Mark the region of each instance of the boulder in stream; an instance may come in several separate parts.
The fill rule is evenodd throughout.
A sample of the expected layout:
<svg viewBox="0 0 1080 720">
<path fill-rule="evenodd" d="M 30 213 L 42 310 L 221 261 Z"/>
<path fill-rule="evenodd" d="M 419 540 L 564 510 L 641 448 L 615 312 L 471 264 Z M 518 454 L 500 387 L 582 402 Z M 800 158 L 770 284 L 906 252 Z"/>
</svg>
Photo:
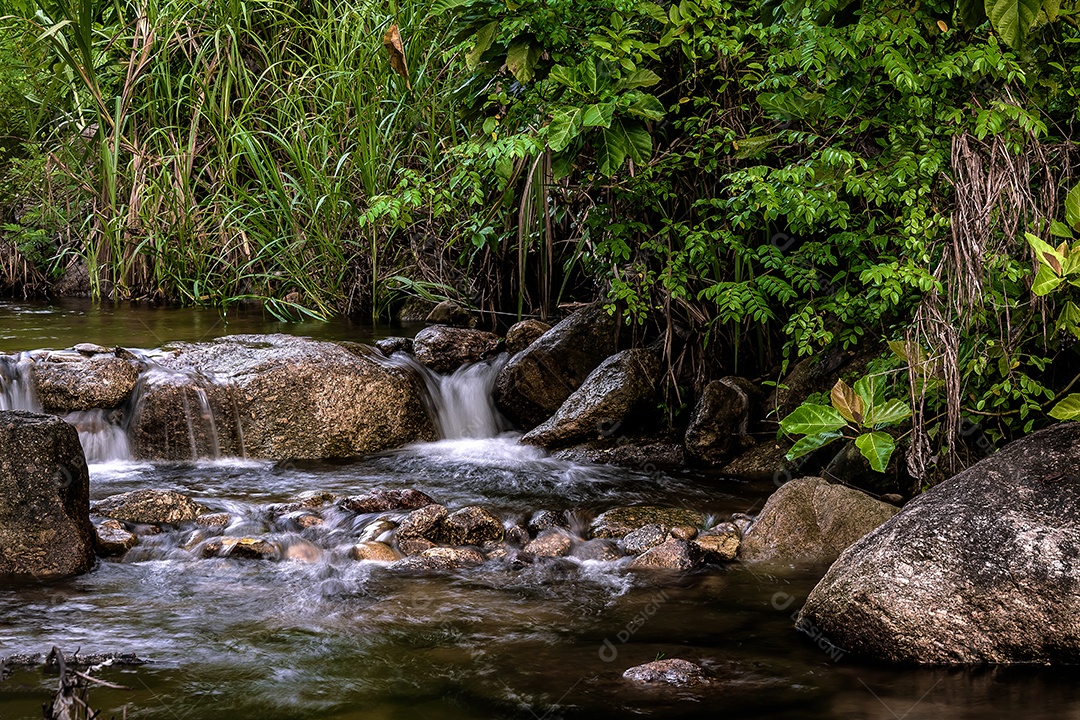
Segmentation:
<svg viewBox="0 0 1080 720">
<path fill-rule="evenodd" d="M 414 539 L 425 539 L 433 542 L 437 539 L 442 523 L 448 515 L 447 507 L 441 505 L 431 504 L 412 512 L 399 524 L 396 534 L 399 540 Z"/>
<path fill-rule="evenodd" d="M 648 550 L 661 544 L 668 538 L 668 528 L 657 524 L 647 524 L 627 534 L 620 543 L 621 547 L 627 554 L 640 555 Z"/>
<path fill-rule="evenodd" d="M 630 349 L 617 353 L 603 361 L 562 404 L 555 414 L 524 435 L 521 442 L 549 448 L 570 444 L 574 442 L 614 434 L 653 400 L 659 368 L 659 361 L 652 352 L 642 349 Z"/>
<path fill-rule="evenodd" d="M 401 555 L 388 545 L 382 542 L 370 541 L 355 544 L 350 550 L 349 554 L 352 559 L 360 561 L 388 562 L 391 563 L 401 559 Z"/>
<path fill-rule="evenodd" d="M 552 528 L 542 532 L 534 539 L 525 545 L 524 552 L 540 557 L 564 557 L 570 554 L 573 545 L 573 541 L 566 531 L 559 528 Z"/>
<path fill-rule="evenodd" d="M 132 523 L 143 524 L 174 524 L 193 521 L 199 516 L 207 512 L 206 508 L 185 495 L 173 491 L 137 490 L 111 496 L 94 504 L 93 511 L 102 516 Z"/>
<path fill-rule="evenodd" d="M 760 561 L 799 562 L 825 564 L 833 562 L 843 550 L 897 513 L 897 507 L 879 501 L 860 491 L 840 485 L 831 484 L 819 477 L 804 477 L 784 484 L 770 496 L 760 514 L 743 539 L 738 555 L 742 560 Z"/>
<path fill-rule="evenodd" d="M 20 411 L 0 411 L 0 578 L 44 579 L 65 577 L 88 571 L 95 561 L 94 552 L 95 532 L 89 518 L 89 477 L 81 445 L 75 428 L 56 417 Z"/>
<path fill-rule="evenodd" d="M 649 684 L 660 684 L 682 686 L 704 685 L 709 683 L 709 679 L 702 667 L 692 662 L 681 659 L 673 658 L 654 661 L 630 668 L 623 673 L 623 677 L 636 683 Z"/>
<path fill-rule="evenodd" d="M 422 383 L 408 370 L 388 363 L 372 348 L 311 340 L 282 334 L 228 336 L 209 342 L 166 346 L 156 360 L 158 368 L 144 376 L 144 388 L 130 428 L 137 456 L 150 459 L 185 459 L 222 454 L 276 459 L 335 458 L 377 452 L 437 436 L 425 407 Z"/>
<path fill-rule="evenodd" d="M 1013 443 L 907 503 L 901 512 L 847 549 L 810 594 L 799 618 L 800 626 L 851 652 L 891 661 L 937 664 L 977 664 L 990 663 L 1075 664 L 1080 662 L 1080 488 L 1080 423 L 1068 423 L 1045 429 Z"/>
<path fill-rule="evenodd" d="M 132 533 L 128 532 L 120 521 L 113 519 L 107 519 L 96 526 L 96 546 L 99 553 L 106 556 L 121 555 L 137 544 L 138 538 Z"/>
<path fill-rule="evenodd" d="M 452 300 L 443 300 L 436 305 L 425 318 L 425 322 L 430 325 L 441 325 L 459 328 L 469 328 L 475 325 L 475 320 L 472 314 L 468 310 Z"/>
<path fill-rule="evenodd" d="M 505 341 L 505 350 L 512 355 L 524 350 L 551 328 L 548 323 L 535 319 L 526 319 L 516 323 L 507 330 Z"/>
<path fill-rule="evenodd" d="M 590 535 L 595 538 L 622 538 L 645 525 L 654 524 L 668 528 L 679 526 L 700 527 L 705 519 L 701 513 L 683 508 L 672 508 L 656 506 L 626 506 L 608 510 L 594 519 L 590 526 Z"/>
<path fill-rule="evenodd" d="M 482 564 L 486 559 L 483 553 L 473 548 L 433 547 L 419 554 L 407 557 L 394 563 L 391 567 L 396 570 L 415 571 L 448 571 L 470 566 Z"/>
<path fill-rule="evenodd" d="M 33 374 L 37 397 L 46 411 L 62 414 L 99 408 L 105 409 L 117 407 L 127 400 L 136 386 L 139 372 L 133 363 L 110 354 L 98 354 L 88 357 L 80 353 L 50 353 L 34 363 Z"/>
<path fill-rule="evenodd" d="M 435 500 L 428 495 L 418 490 L 411 489 L 378 489 L 361 496 L 355 496 L 344 498 L 339 504 L 344 509 L 363 514 L 370 513 L 420 509 L 429 505 L 435 504 Z"/>
<path fill-rule="evenodd" d="M 420 331 L 414 338 L 414 352 L 416 359 L 424 365 L 439 373 L 449 373 L 465 364 L 477 362 L 493 356 L 499 352 L 498 338 L 494 333 L 478 330 L 435 325 Z"/>
<path fill-rule="evenodd" d="M 701 554 L 705 562 L 729 562 L 736 559 L 740 545 L 741 534 L 736 526 L 731 523 L 724 523 L 709 530 L 699 533 L 690 542 Z"/>
<path fill-rule="evenodd" d="M 497 406 L 508 419 L 525 429 L 531 429 L 551 417 L 574 391 L 578 389 L 592 371 L 616 351 L 616 321 L 605 309 L 602 303 L 594 303 L 577 311 L 545 333 L 524 350 L 514 355 L 500 371 L 496 379 L 494 398 Z"/>
<path fill-rule="evenodd" d="M 504 528 L 502 522 L 498 518 L 482 507 L 476 506 L 468 506 L 447 515 L 436 530 L 438 542 L 454 545 L 474 545 L 478 546 L 490 541 L 497 541 L 502 539 L 504 535 Z"/>
<path fill-rule="evenodd" d="M 267 560 L 272 561 L 281 559 L 281 552 L 278 546 L 266 540 L 259 538 L 237 537 L 226 536 L 209 539 L 202 547 L 201 554 L 204 558 L 221 557 L 256 560 Z"/>
<path fill-rule="evenodd" d="M 696 546 L 681 540 L 669 539 L 659 545 L 648 550 L 633 560 L 629 566 L 632 569 L 687 571 L 700 566 L 701 556 Z"/>
</svg>

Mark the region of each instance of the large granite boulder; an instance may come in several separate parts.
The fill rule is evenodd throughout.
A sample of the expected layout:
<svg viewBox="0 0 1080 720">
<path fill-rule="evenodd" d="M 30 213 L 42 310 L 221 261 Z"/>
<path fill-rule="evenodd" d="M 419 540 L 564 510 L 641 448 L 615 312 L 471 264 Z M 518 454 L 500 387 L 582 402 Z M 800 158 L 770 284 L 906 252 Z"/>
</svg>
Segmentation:
<svg viewBox="0 0 1080 720">
<path fill-rule="evenodd" d="M 749 434 L 749 422 L 756 405 L 760 402 L 760 391 L 748 379 L 736 377 L 726 377 L 706 385 L 694 409 L 685 434 L 685 446 L 687 453 L 697 460 L 710 464 L 719 464 L 753 444 Z"/>
<path fill-rule="evenodd" d="M 396 448 L 415 441 L 435 439 L 436 433 L 424 406 L 421 382 L 407 370 L 387 363 L 370 347 L 317 341 L 280 334 L 227 336 L 207 343 L 167 345 L 156 360 L 156 367 L 144 375 L 142 394 L 132 419 L 131 432 L 136 456 L 151 459 L 184 459 L 221 454 L 277 459 L 345 457 Z"/>
<path fill-rule="evenodd" d="M 800 624 L 848 651 L 892 661 L 941 664 L 1000 663 L 1079 663 L 1080 655 L 1080 422 L 1051 427 L 1014 443 L 909 502 L 898 515 L 847 549 L 811 593 L 799 617 Z"/>
<path fill-rule="evenodd" d="M 0 579 L 45 579 L 69 576 L 90 570 L 94 562 L 95 531 L 89 519 L 89 477 L 78 435 L 74 427 L 55 417 L 20 411 L 0 411 Z"/>
<path fill-rule="evenodd" d="M 524 435 L 521 442 L 551 448 L 617 432 L 654 398 L 659 371 L 659 361 L 653 353 L 642 349 L 632 349 L 620 352 L 604 360 L 563 403 L 554 415 Z"/>
<path fill-rule="evenodd" d="M 744 560 L 773 560 L 782 562 L 831 563 L 850 545 L 879 526 L 899 511 L 895 506 L 877 500 L 862 492 L 844 486 L 831 484 L 819 477 L 805 477 L 786 483 L 770 496 L 760 514 L 742 541 L 738 556 Z"/>
<path fill-rule="evenodd" d="M 573 392 L 579 388 L 593 370 L 616 351 L 616 321 L 604 308 L 602 303 L 595 303 L 576 311 L 510 359 L 499 373 L 496 382 L 494 397 L 497 406 L 509 420 L 526 429 L 531 429 L 552 416 Z"/>
<path fill-rule="evenodd" d="M 131 361 L 109 354 L 95 354 L 89 357 L 80 352 L 65 353 L 49 353 L 34 363 L 33 370 L 34 383 L 38 399 L 46 411 L 64 414 L 97 408 L 115 408 L 128 399 L 136 385 L 139 371 Z"/>
<path fill-rule="evenodd" d="M 444 373 L 450 372 L 468 363 L 474 363 L 497 354 L 499 350 L 498 338 L 495 334 L 479 330 L 436 325 L 421 330 L 413 339 L 413 351 L 418 361 L 437 372 Z"/>
</svg>

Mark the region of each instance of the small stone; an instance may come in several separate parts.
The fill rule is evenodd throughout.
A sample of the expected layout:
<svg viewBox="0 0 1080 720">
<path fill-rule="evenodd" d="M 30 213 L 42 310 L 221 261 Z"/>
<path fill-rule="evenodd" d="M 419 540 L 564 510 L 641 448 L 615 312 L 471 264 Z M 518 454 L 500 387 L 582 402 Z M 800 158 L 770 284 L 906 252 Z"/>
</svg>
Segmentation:
<svg viewBox="0 0 1080 720">
<path fill-rule="evenodd" d="M 320 516 L 310 513 L 302 512 L 288 517 L 287 520 L 293 523 L 301 530 L 324 524 L 324 520 Z"/>
<path fill-rule="evenodd" d="M 274 515 L 282 515 L 292 513 L 301 510 L 308 510 L 318 508 L 334 502 L 338 497 L 332 493 L 320 491 L 313 491 L 311 492 L 303 493 L 289 502 L 273 504 L 268 507 L 269 512 Z"/>
<path fill-rule="evenodd" d="M 194 520 L 200 515 L 205 513 L 206 509 L 187 496 L 171 491 L 138 490 L 109 497 L 97 503 L 92 509 L 100 515 L 132 523 L 153 524 L 163 523 L 172 524 Z"/>
<path fill-rule="evenodd" d="M 545 510 L 540 510 L 533 515 L 528 524 L 528 529 L 534 533 L 539 533 L 545 530 L 558 527 L 563 528 L 569 528 L 569 520 L 565 511 Z"/>
<path fill-rule="evenodd" d="M 430 540 L 436 537 L 443 520 L 449 515 L 445 506 L 433 504 L 411 512 L 400 524 L 397 530 L 397 536 L 399 540 L 422 538 Z"/>
<path fill-rule="evenodd" d="M 83 355 L 91 355 L 107 353 L 112 353 L 109 349 L 97 344 L 83 342 L 85 343 L 78 343 L 71 348 Z"/>
<path fill-rule="evenodd" d="M 309 563 L 317 562 L 322 555 L 322 551 L 315 545 L 309 542 L 295 542 L 287 547 L 284 554 L 286 560 L 291 560 Z"/>
<path fill-rule="evenodd" d="M 616 543 L 610 540 L 602 539 L 593 539 L 576 546 L 571 553 L 571 557 L 581 560 L 590 561 L 611 562 L 619 559 L 624 556 Z"/>
<path fill-rule="evenodd" d="M 439 571 L 452 570 L 468 566 L 482 564 L 486 559 L 482 553 L 472 548 L 433 547 L 418 555 L 410 556 L 396 562 L 391 566 L 395 569 L 417 571 Z"/>
<path fill-rule="evenodd" d="M 658 546 L 666 540 L 668 531 L 664 526 L 655 524 L 648 524 L 626 535 L 620 543 L 623 550 L 628 554 L 639 555 L 654 547 Z"/>
<path fill-rule="evenodd" d="M 552 528 L 541 533 L 538 537 L 527 544 L 524 549 L 525 552 L 540 557 L 565 557 L 570 553 L 573 543 L 571 539 L 565 532 L 558 528 Z"/>
<path fill-rule="evenodd" d="M 505 541 L 512 545 L 522 547 L 530 541 L 531 537 L 529 531 L 524 527 L 515 523 L 505 531 Z"/>
<path fill-rule="evenodd" d="M 435 547 L 434 543 L 423 538 L 407 538 L 398 541 L 398 548 L 403 555 L 408 556 L 418 555 L 426 551 Z"/>
<path fill-rule="evenodd" d="M 888 493 L 890 494 L 885 494 L 880 497 L 881 500 L 890 504 L 898 506 L 902 506 L 904 503 L 904 499 L 901 495 L 893 493 Z"/>
<path fill-rule="evenodd" d="M 425 322 L 430 325 L 443 325 L 460 328 L 468 328 L 473 326 L 475 322 L 470 312 L 458 304 L 450 300 L 445 300 L 438 303 L 425 318 Z"/>
<path fill-rule="evenodd" d="M 390 337 L 376 341 L 375 346 L 384 356 L 389 357 L 398 352 L 413 353 L 413 342 L 411 338 L 399 337 Z"/>
<path fill-rule="evenodd" d="M 385 543 L 371 541 L 358 543 L 351 548 L 349 554 L 352 559 L 360 561 L 388 562 L 392 563 L 398 561 L 402 557 L 394 549 Z"/>
<path fill-rule="evenodd" d="M 364 527 L 358 539 L 362 542 L 365 541 L 374 541 L 387 532 L 395 529 L 398 525 L 387 518 L 383 517 L 377 519 Z"/>
<path fill-rule="evenodd" d="M 344 509 L 361 514 L 409 510 L 416 510 L 435 504 L 435 500 L 428 495 L 416 489 L 379 489 L 362 496 L 356 496 L 345 498 L 338 504 Z"/>
<path fill-rule="evenodd" d="M 697 548 L 706 562 L 730 562 L 736 558 L 740 543 L 740 534 L 737 528 L 731 524 L 723 524 L 700 534 L 691 541 L 691 545 Z"/>
<path fill-rule="evenodd" d="M 231 515 L 227 513 L 206 513 L 195 518 L 196 524 L 203 527 L 225 527 L 231 522 Z"/>
<path fill-rule="evenodd" d="M 703 668 L 696 664 L 682 659 L 663 659 L 630 668 L 624 672 L 623 677 L 634 682 L 650 684 L 664 684 L 682 686 L 688 686 L 708 684 L 709 680 Z"/>
<path fill-rule="evenodd" d="M 221 557 L 262 560 L 277 560 L 280 556 L 279 549 L 273 544 L 263 539 L 240 537 L 221 537 L 211 539 L 203 545 L 201 554 L 204 558 Z"/>
<path fill-rule="evenodd" d="M 696 568 L 700 560 L 700 556 L 696 548 L 683 541 L 670 539 L 638 556 L 630 565 L 631 569 L 650 569 L 687 571 Z"/>
<path fill-rule="evenodd" d="M 690 526 L 678 526 L 671 529 L 670 532 L 671 536 L 676 539 L 686 541 L 692 541 L 698 534 L 698 528 Z"/>
<path fill-rule="evenodd" d="M 704 519 L 701 513 L 685 509 L 654 506 L 617 507 L 600 515 L 589 525 L 592 537 L 611 538 L 621 538 L 646 525 L 653 524 L 661 525 L 669 528 L 686 525 L 699 527 Z"/>
<path fill-rule="evenodd" d="M 99 524 L 96 528 L 96 538 L 95 543 L 99 554 L 107 556 L 114 555 L 121 555 L 137 544 L 138 540 L 136 536 L 126 530 L 122 523 L 117 520 L 109 519 Z"/>
<path fill-rule="evenodd" d="M 514 324 L 507 332 L 505 340 L 505 347 L 508 352 L 513 355 L 525 349 L 551 328 L 550 324 L 534 319 L 527 319 Z"/>
<path fill-rule="evenodd" d="M 446 517 L 442 522 L 438 530 L 438 541 L 452 545 L 480 545 L 486 542 L 501 539 L 504 535 L 504 529 L 501 520 L 482 507 L 476 506 L 469 506 L 458 510 Z"/>
</svg>

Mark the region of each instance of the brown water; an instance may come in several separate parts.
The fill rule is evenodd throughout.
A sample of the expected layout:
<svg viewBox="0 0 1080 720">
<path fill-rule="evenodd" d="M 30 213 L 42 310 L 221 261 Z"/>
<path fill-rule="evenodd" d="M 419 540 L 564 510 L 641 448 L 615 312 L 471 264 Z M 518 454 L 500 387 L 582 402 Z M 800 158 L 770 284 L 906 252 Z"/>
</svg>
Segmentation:
<svg viewBox="0 0 1080 720">
<path fill-rule="evenodd" d="M 775 486 L 687 474 L 652 473 L 560 461 L 505 434 L 497 437 L 447 440 L 348 462 L 277 463 L 229 459 L 176 463 L 108 462 L 90 466 L 93 499 L 140 488 L 175 489 L 233 517 L 229 533 L 264 537 L 281 548 L 303 548 L 307 560 L 200 559 L 189 528 L 147 538 L 121 561 L 107 561 L 85 576 L 46 586 L 0 589 L 0 655 L 46 653 L 54 645 L 87 653 L 133 652 L 153 662 L 139 667 L 105 667 L 98 675 L 133 690 L 92 689 L 90 699 L 105 717 L 248 720 L 417 718 L 421 720 L 668 717 L 949 719 L 956 718 L 1080 718 L 1080 687 L 1073 669 L 921 669 L 878 666 L 815 643 L 795 630 L 792 616 L 824 570 L 812 567 L 711 566 L 689 576 L 629 572 L 625 562 L 581 562 L 565 558 L 523 566 L 497 560 L 454 573 L 418 576 L 348 559 L 344 551 L 378 518 L 324 508 L 324 525 L 303 530 L 270 514 L 267 506 L 313 489 L 355 495 L 372 488 L 417 487 L 452 508 L 481 503 L 511 523 L 539 509 L 570 510 L 579 529 L 604 508 L 644 502 L 689 507 L 716 519 L 758 509 Z M 12 350 L 85 341 L 148 347 L 167 340 L 256 331 L 265 318 L 233 319 L 218 332 L 209 315 L 191 311 L 52 309 L 31 320 L 9 306 L 0 311 L 18 319 Z M 717 680 L 706 690 L 641 690 L 621 679 L 624 669 L 660 657 L 682 657 L 704 664 Z M 39 718 L 57 678 L 36 668 L 19 670 L 0 685 L 0 720 Z M 359 339 L 377 332 L 341 325 L 306 327 L 304 334 Z M 156 314 L 183 319 L 175 333 Z M 478 413 L 467 402 L 461 415 Z"/>
</svg>

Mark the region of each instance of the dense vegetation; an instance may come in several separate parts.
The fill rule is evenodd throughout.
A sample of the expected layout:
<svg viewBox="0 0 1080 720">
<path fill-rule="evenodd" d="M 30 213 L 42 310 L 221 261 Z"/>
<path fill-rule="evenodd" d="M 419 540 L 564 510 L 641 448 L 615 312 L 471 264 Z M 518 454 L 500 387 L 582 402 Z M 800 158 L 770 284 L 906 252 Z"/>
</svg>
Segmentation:
<svg viewBox="0 0 1080 720">
<path fill-rule="evenodd" d="M 222 305 L 256 299 L 279 315 L 388 314 L 408 296 L 453 297 L 504 321 L 527 313 L 548 317 L 561 302 L 604 297 L 643 338 L 661 338 L 667 351 L 669 411 L 676 417 L 705 380 L 732 372 L 775 381 L 797 359 L 851 346 L 874 356 L 862 404 L 900 398 L 913 413 L 866 418 L 853 390 L 841 390 L 842 420 L 872 433 L 899 422 L 907 448 L 907 470 L 921 483 L 967 458 L 971 426 L 995 442 L 1074 414 L 1080 261 L 1070 261 L 1068 235 L 1080 228 L 1076 146 L 1080 45 L 1075 2 L 831 0 L 640 2 L 636 0 L 440 0 L 433 5 L 344 0 L 149 0 L 130 2 L 0 0 L 9 17 L 0 40 L 0 261 L 9 291 L 38 294 L 85 271 L 93 295 Z M 835 414 L 824 425 L 798 424 L 788 429 L 821 444 L 840 433 Z"/>
</svg>

